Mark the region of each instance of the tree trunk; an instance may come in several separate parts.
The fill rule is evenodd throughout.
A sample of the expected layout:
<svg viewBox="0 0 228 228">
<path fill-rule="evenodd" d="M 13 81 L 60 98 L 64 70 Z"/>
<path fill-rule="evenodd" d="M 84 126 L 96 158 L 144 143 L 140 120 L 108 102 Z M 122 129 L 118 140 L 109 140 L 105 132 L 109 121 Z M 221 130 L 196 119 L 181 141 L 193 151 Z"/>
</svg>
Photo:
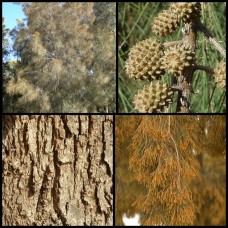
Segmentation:
<svg viewBox="0 0 228 228">
<path fill-rule="evenodd" d="M 85 115 L 17 115 L 11 116 L 5 115 L 3 118 L 3 138 L 2 151 L 3 155 L 2 160 L 3 168 L 2 213 L 3 225 L 8 226 L 28 226 L 35 225 L 40 226 L 69 225 L 112 225 L 113 201 L 113 185 L 112 181 L 113 169 L 113 129 L 112 116 L 96 115 L 89 116 Z"/>
</svg>

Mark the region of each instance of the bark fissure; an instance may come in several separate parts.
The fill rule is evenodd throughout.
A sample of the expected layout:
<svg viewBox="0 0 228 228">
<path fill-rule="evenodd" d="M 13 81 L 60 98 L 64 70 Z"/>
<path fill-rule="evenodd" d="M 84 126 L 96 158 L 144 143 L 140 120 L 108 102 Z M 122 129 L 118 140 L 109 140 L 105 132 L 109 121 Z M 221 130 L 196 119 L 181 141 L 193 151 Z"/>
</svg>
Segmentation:
<svg viewBox="0 0 228 228">
<path fill-rule="evenodd" d="M 78 116 L 78 127 L 79 135 L 81 135 L 81 118 L 79 114 Z"/>
<path fill-rule="evenodd" d="M 90 136 L 93 128 L 93 119 L 91 115 L 89 115 L 88 120 L 88 133 Z"/>
<path fill-rule="evenodd" d="M 111 168 L 108 162 L 105 161 L 105 154 L 104 149 L 101 154 L 101 165 L 103 163 L 106 167 L 106 171 L 108 176 L 112 177 L 112 173 Z"/>
<path fill-rule="evenodd" d="M 62 114 L 61 118 L 64 125 L 65 132 L 66 134 L 66 138 L 71 138 L 72 137 L 72 133 L 69 128 L 67 122 L 67 116 L 63 115 Z"/>
<path fill-rule="evenodd" d="M 2 122 L 3 136 L 7 136 L 13 129 L 14 123 L 15 123 L 15 119 L 13 115 L 12 116 L 8 115 L 3 115 L 2 118 Z"/>
<path fill-rule="evenodd" d="M 39 133 L 40 129 L 41 116 L 38 116 L 37 121 L 37 130 Z"/>
<path fill-rule="evenodd" d="M 37 151 L 37 155 L 39 163 L 40 163 L 40 135 L 39 137 L 40 132 L 37 127 L 36 136 L 36 141 Z M 34 154 L 31 155 L 34 157 Z"/>
<path fill-rule="evenodd" d="M 76 183 L 76 175 L 78 171 L 77 170 L 77 162 L 78 158 L 77 145 L 77 137 L 78 136 L 74 135 L 74 165 L 73 163 L 74 167 L 74 186 L 73 195 L 75 195 Z"/>
<path fill-rule="evenodd" d="M 105 135 L 105 129 L 104 125 L 105 121 L 102 121 L 102 142 L 103 150 L 104 152 L 106 148 Z"/>
<path fill-rule="evenodd" d="M 23 140 L 25 152 L 25 154 L 28 154 L 28 149 L 29 147 L 27 139 L 28 135 L 28 123 L 25 123 L 24 125 L 23 136 Z"/>
<path fill-rule="evenodd" d="M 40 186 L 39 193 L 37 202 L 36 211 L 36 215 L 39 215 L 37 214 L 42 213 L 42 207 L 43 201 L 42 203 L 43 199 L 44 185 L 45 180 L 43 177 L 41 188 Z M 33 187 L 35 187 L 34 184 L 33 182 Z M 34 190 L 37 192 L 37 189 Z"/>
<path fill-rule="evenodd" d="M 105 129 L 105 122 L 107 121 L 103 121 L 102 124 L 102 145 L 103 149 L 102 147 L 101 158 L 101 164 L 103 163 L 106 167 L 106 171 L 109 176 L 110 176 L 111 178 L 112 174 L 111 168 L 109 164 L 105 159 L 105 153 L 107 148 L 106 147 Z"/>
<path fill-rule="evenodd" d="M 86 223 L 86 218 L 87 214 L 86 211 L 88 202 L 85 200 L 85 195 L 86 191 L 85 187 L 85 183 L 83 181 L 83 187 L 81 191 L 81 198 L 82 204 L 84 208 L 84 226 L 88 225 Z"/>
<path fill-rule="evenodd" d="M 34 171 L 33 173 L 34 162 L 35 161 L 31 160 L 30 172 L 29 178 L 28 181 L 28 189 L 29 189 L 28 193 L 28 197 L 30 197 L 34 195 L 35 194 L 35 190 L 33 186 L 33 181 Z M 31 157 L 30 155 L 30 160 L 31 158 Z"/>
<path fill-rule="evenodd" d="M 95 187 L 95 191 L 94 191 L 96 203 L 97 208 L 96 206 L 97 212 L 98 214 L 102 214 L 101 206 L 100 205 L 98 193 L 98 188 L 96 184 Z"/>
<path fill-rule="evenodd" d="M 60 204 L 60 198 L 59 200 L 60 194 L 60 186 L 59 182 L 60 174 L 60 168 L 58 162 L 58 152 L 56 149 L 54 152 L 54 166 L 55 170 L 54 181 L 52 194 L 53 198 L 53 203 L 54 209 L 59 219 L 61 220 L 62 224 L 66 226 L 67 220 L 60 207 L 59 202 Z"/>
<path fill-rule="evenodd" d="M 14 158 L 16 155 L 16 141 L 15 136 L 14 138 L 13 136 L 12 145 L 10 145 L 10 152 L 14 154 Z"/>
<path fill-rule="evenodd" d="M 43 153 L 46 153 L 46 150 L 47 140 L 44 140 L 43 145 Z"/>
<path fill-rule="evenodd" d="M 91 165 L 91 155 L 90 150 L 87 157 L 88 166 L 87 171 L 88 178 L 90 182 L 92 180 L 91 176 L 92 178 Z"/>
<path fill-rule="evenodd" d="M 55 122 L 53 117 L 51 123 L 52 121 L 52 135 L 51 140 L 52 138 L 52 144 L 53 148 L 54 148 L 56 144 L 55 139 L 55 133 L 56 135 L 55 130 Z M 53 151 L 54 153 L 54 150 Z"/>
</svg>

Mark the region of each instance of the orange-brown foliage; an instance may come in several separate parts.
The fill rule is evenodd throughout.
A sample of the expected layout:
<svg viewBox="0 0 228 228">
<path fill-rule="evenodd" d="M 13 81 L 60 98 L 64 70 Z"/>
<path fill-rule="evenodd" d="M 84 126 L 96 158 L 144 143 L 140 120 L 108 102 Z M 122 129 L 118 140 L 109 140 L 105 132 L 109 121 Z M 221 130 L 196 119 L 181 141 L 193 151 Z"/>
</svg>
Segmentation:
<svg viewBox="0 0 228 228">
<path fill-rule="evenodd" d="M 210 155 L 214 155 L 219 160 L 224 152 L 225 144 L 225 128 L 226 124 L 224 116 L 211 117 L 213 116 L 201 116 L 197 118 L 194 116 L 135 116 L 120 117 L 119 115 L 116 119 L 116 144 L 117 148 L 116 155 L 116 166 L 119 170 L 116 176 L 116 181 L 117 185 L 122 184 L 120 189 L 127 189 L 126 194 L 122 191 L 116 192 L 117 207 L 116 210 L 116 221 L 117 225 L 121 225 L 121 213 L 127 212 L 128 208 L 118 207 L 118 200 L 124 200 L 125 206 L 127 206 L 129 196 L 132 205 L 133 197 L 135 202 L 133 205 L 135 210 L 141 213 L 142 220 L 140 221 L 145 225 L 154 225 L 158 224 L 173 225 L 196 225 L 204 223 L 210 225 L 224 224 L 225 218 L 221 212 L 218 219 L 213 219 L 208 216 L 208 211 L 204 214 L 203 204 L 209 204 L 207 197 L 211 194 L 211 203 L 216 198 L 218 202 L 216 211 L 209 206 L 215 216 L 221 209 L 222 213 L 225 209 L 225 205 L 221 203 L 225 201 L 224 185 L 209 188 L 209 182 L 212 183 L 217 179 L 209 173 L 205 174 L 205 169 L 204 162 L 210 162 Z M 133 175 L 138 184 L 143 186 L 142 191 L 138 191 L 137 195 L 131 193 L 129 188 L 129 183 L 134 184 L 134 180 L 121 174 L 123 171 Z M 225 173 L 225 169 L 223 168 L 218 171 L 218 178 Z M 201 186 L 206 185 L 206 192 L 202 193 Z M 126 167 L 129 161 L 130 171 Z M 207 219 L 199 219 L 199 217 L 207 217 Z M 205 126 L 207 129 L 208 133 L 205 133 Z M 224 166 L 224 160 L 221 160 Z M 197 197 L 203 195 L 203 198 Z"/>
</svg>

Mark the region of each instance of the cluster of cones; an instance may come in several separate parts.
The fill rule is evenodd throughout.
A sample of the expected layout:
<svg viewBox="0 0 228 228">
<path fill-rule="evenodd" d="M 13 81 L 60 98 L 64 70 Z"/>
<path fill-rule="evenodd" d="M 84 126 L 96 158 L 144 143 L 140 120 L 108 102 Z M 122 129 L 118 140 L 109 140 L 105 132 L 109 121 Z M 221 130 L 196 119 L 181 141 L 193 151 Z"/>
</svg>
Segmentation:
<svg viewBox="0 0 228 228">
<path fill-rule="evenodd" d="M 150 85 L 145 85 L 143 89 L 138 91 L 134 98 L 135 109 L 140 112 L 153 113 L 161 112 L 172 103 L 173 93 L 171 87 L 166 84 L 159 81 L 164 74 L 167 73 L 177 77 L 183 74 L 181 72 L 188 70 L 189 67 L 193 69 L 196 64 L 195 53 L 194 49 L 191 45 L 181 42 L 169 48 L 165 48 L 164 44 L 158 40 L 153 38 L 149 38 L 140 42 L 131 48 L 128 59 L 126 62 L 126 72 L 129 77 L 138 80 L 147 80 L 151 82 Z M 190 3 L 186 2 L 184 3 L 172 3 L 168 10 L 164 10 L 153 20 L 152 27 L 153 31 L 156 35 L 163 36 L 170 35 L 179 26 L 181 22 L 186 23 L 194 22 L 200 20 L 201 8 L 200 3 L 196 2 Z M 226 66 L 224 62 L 221 62 L 215 67 L 214 72 L 215 81 L 220 88 L 225 88 Z"/>
</svg>

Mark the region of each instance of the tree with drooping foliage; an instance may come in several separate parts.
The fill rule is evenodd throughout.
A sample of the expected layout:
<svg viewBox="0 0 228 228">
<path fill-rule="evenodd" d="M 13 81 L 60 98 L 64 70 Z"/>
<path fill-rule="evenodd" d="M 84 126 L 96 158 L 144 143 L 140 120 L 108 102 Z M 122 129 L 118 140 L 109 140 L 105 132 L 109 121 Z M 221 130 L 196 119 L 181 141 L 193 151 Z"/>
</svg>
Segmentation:
<svg viewBox="0 0 228 228">
<path fill-rule="evenodd" d="M 117 204 L 117 216 L 118 226 L 124 211 L 128 212 L 126 207 L 123 212 L 122 207 L 118 207 L 120 195 L 125 204 L 130 203 L 135 212 L 141 212 L 141 221 L 143 225 L 154 225 L 158 224 L 173 225 L 225 225 L 225 153 L 226 123 L 225 116 L 135 116 L 126 118 L 118 116 L 116 131 L 117 158 L 116 163 L 120 161 L 119 156 L 121 157 L 119 172 L 116 176 L 116 183 L 122 183 L 122 191 L 116 192 Z M 134 177 L 138 184 L 142 186 L 142 190 L 138 191 L 137 197 L 130 191 L 128 178 L 122 178 L 121 174 L 125 173 L 125 169 L 120 165 L 129 163 L 130 170 L 134 173 Z M 133 132 L 128 130 L 134 126 L 133 122 L 138 123 Z M 130 197 L 132 202 L 126 202 Z"/>
<path fill-rule="evenodd" d="M 9 81 L 12 77 L 13 70 L 12 63 L 11 65 L 9 60 L 10 50 L 9 41 L 8 39 L 9 29 L 6 28 L 4 21 L 4 17 L 2 17 L 2 75 L 3 81 L 2 79 L 3 84 L 2 86 L 3 92 L 2 90 L 3 98 L 3 109 L 7 111 L 11 109 L 10 108 L 12 105 L 12 101 L 13 101 L 12 97 L 7 94 L 6 91 L 6 86 Z"/>
<path fill-rule="evenodd" d="M 115 137 L 116 143 L 115 166 L 116 175 L 115 190 L 115 221 L 117 225 L 124 225 L 122 219 L 123 214 L 126 213 L 126 217 L 133 217 L 137 211 L 133 204 L 138 195 L 145 190 L 144 186 L 140 185 L 135 181 L 133 172 L 128 167 L 128 161 L 130 154 L 129 146 L 131 142 L 131 138 L 133 135 L 137 127 L 141 120 L 142 116 L 116 116 L 116 125 L 115 130 L 116 134 Z"/>
<path fill-rule="evenodd" d="M 115 3 L 106 3 L 105 10 L 98 13 L 98 9 L 102 6 L 97 3 L 59 3 L 51 2 L 49 3 L 21 3 L 27 19 L 27 28 L 23 23 L 19 24 L 19 28 L 14 34 L 15 40 L 14 49 L 18 55 L 21 62 L 20 67 L 17 72 L 17 77 L 9 82 L 7 89 L 8 94 L 12 95 L 17 94 L 21 95 L 16 104 L 18 111 L 23 112 L 114 112 L 115 108 L 115 35 L 113 32 L 115 28 Z"/>
</svg>

